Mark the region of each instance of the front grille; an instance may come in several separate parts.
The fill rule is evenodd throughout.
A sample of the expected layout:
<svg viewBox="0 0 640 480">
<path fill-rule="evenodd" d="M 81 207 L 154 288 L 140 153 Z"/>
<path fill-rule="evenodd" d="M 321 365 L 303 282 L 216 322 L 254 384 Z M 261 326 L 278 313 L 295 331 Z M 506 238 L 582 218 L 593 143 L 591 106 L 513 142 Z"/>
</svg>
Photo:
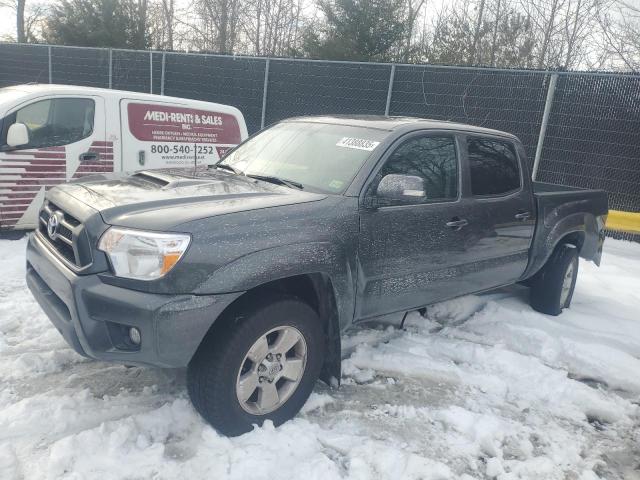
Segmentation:
<svg viewBox="0 0 640 480">
<path fill-rule="evenodd" d="M 74 217 L 67 213 L 51 202 L 46 201 L 39 214 L 40 220 L 38 230 L 45 241 L 68 263 L 75 267 L 80 268 L 84 267 L 90 263 L 90 259 L 83 259 L 79 253 L 77 242 L 81 238 L 82 228 L 82 224 Z M 48 223 L 50 218 L 53 214 L 57 214 L 59 219 L 57 231 L 57 235 L 52 239 L 48 231 Z"/>
</svg>

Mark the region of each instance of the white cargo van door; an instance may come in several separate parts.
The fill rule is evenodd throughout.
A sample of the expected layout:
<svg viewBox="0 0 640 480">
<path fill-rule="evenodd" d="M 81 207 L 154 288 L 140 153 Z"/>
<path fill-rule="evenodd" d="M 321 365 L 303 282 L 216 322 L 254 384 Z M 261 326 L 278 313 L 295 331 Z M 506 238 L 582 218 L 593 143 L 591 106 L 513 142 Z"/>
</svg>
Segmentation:
<svg viewBox="0 0 640 480">
<path fill-rule="evenodd" d="M 202 106 L 193 107 L 168 103 L 154 103 L 147 101 L 128 99 L 123 99 L 121 103 L 122 153 L 122 170 L 133 170 L 178 167 L 201 166 L 214 164 L 229 149 L 240 143 L 244 135 L 236 115 L 221 111 L 224 106 L 217 110 L 205 110 Z"/>
<path fill-rule="evenodd" d="M 37 215 L 43 200 L 45 190 L 71 179 L 93 173 L 113 171 L 112 149 L 105 142 L 104 100 L 99 97 L 78 95 L 45 97 L 33 99 L 18 106 L 7 114 L 3 120 L 0 136 L 0 228 L 35 228 L 38 220 Z M 26 124 L 29 134 L 29 143 L 17 148 L 8 148 L 7 143 L 8 126 L 15 123 Z"/>
</svg>

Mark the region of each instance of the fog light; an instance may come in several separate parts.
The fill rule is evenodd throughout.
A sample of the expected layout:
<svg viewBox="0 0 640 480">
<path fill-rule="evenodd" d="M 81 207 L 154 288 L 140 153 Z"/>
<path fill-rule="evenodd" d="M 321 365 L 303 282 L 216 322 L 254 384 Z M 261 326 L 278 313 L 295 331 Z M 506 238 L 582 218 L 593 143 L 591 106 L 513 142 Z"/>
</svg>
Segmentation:
<svg viewBox="0 0 640 480">
<path fill-rule="evenodd" d="M 139 330 L 135 327 L 131 327 L 129 330 L 129 337 L 131 341 L 134 345 L 140 345 L 141 341 L 141 334 Z"/>
</svg>

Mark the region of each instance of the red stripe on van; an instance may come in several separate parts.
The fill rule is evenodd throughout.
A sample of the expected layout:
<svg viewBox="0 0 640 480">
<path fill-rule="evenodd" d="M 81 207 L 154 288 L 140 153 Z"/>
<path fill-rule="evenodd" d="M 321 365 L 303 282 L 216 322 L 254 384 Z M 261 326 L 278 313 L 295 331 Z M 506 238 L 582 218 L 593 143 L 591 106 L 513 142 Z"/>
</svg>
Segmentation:
<svg viewBox="0 0 640 480">
<path fill-rule="evenodd" d="M 66 169 L 64 163 L 60 164 L 33 164 L 29 165 L 19 164 L 8 164 L 2 163 L 0 168 L 23 169 L 27 171 L 65 171 Z M 2 175 L 1 171 L 0 175 Z"/>
<path fill-rule="evenodd" d="M 0 227 L 6 228 L 15 226 L 43 186 L 47 190 L 66 181 L 66 164 L 67 158 L 65 146 L 57 146 L 11 152 L 11 158 L 0 161 L 0 189 L 5 191 L 0 193 Z M 71 178 L 80 178 L 88 175 L 113 172 L 113 142 L 95 141 L 89 146 L 89 151 L 100 154 L 100 160 L 95 162 L 83 162 L 78 167 Z M 13 169 L 18 171 L 11 172 L 4 169 Z"/>
<path fill-rule="evenodd" d="M 58 152 L 53 152 L 49 153 L 45 152 L 21 151 L 15 151 L 10 153 L 11 155 L 24 156 L 28 156 L 32 158 L 43 159 L 65 159 L 66 155 L 63 151 L 62 153 Z"/>
<path fill-rule="evenodd" d="M 64 146 L 15 151 L 10 153 L 11 157 L 0 161 L 0 189 L 5 191 L 0 193 L 0 227 L 4 228 L 15 226 L 43 187 L 47 189 L 66 181 L 66 151 Z M 12 172 L 8 169 L 17 170 Z"/>
<path fill-rule="evenodd" d="M 89 151 L 99 153 L 99 160 L 83 162 L 77 168 L 72 177 L 74 179 L 81 178 L 92 174 L 109 173 L 114 172 L 113 161 L 113 142 L 108 142 L 96 141 L 91 144 Z"/>
</svg>

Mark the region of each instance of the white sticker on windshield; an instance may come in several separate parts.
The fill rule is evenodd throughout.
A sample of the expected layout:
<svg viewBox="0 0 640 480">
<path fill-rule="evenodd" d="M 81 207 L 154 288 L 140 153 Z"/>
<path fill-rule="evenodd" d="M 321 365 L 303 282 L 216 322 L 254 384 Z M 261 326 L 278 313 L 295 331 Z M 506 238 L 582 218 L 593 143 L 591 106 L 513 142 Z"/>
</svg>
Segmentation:
<svg viewBox="0 0 640 480">
<path fill-rule="evenodd" d="M 340 147 L 356 149 L 360 150 L 371 151 L 375 149 L 381 142 L 369 140 L 350 137 L 344 137 L 335 145 Z"/>
</svg>

